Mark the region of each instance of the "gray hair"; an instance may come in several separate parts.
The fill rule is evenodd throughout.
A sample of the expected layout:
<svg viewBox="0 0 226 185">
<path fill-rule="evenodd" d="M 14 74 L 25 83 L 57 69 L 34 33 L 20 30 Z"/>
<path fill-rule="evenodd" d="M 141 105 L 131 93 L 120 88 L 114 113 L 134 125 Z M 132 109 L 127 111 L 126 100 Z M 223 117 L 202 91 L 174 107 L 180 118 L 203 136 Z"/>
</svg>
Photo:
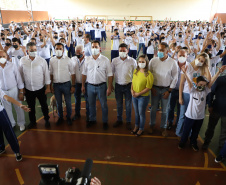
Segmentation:
<svg viewBox="0 0 226 185">
<path fill-rule="evenodd" d="M 83 53 L 84 49 L 84 46 L 82 45 L 78 45 L 75 47 L 75 51 L 78 49 L 82 50 Z"/>
<path fill-rule="evenodd" d="M 27 42 L 26 49 L 29 50 L 29 47 L 36 46 L 36 44 L 32 42 L 29 42 L 28 44 Z"/>
</svg>

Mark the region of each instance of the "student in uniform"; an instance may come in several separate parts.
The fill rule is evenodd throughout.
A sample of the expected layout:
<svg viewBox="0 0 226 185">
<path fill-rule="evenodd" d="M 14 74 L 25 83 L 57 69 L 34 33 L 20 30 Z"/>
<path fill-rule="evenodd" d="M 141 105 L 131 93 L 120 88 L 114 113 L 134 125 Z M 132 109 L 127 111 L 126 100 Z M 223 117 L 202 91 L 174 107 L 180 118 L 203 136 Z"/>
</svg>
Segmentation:
<svg viewBox="0 0 226 185">
<path fill-rule="evenodd" d="M 216 74 L 211 80 L 210 82 L 203 76 L 199 76 L 196 81 L 196 86 L 195 88 L 189 76 L 187 75 L 185 66 L 182 66 L 181 68 L 188 83 L 190 91 L 190 97 L 189 104 L 187 110 L 185 114 L 184 126 L 181 139 L 179 144 L 178 147 L 180 149 L 184 148 L 190 133 L 191 133 L 190 139 L 190 143 L 194 151 L 198 151 L 200 149 L 197 145 L 197 141 L 198 135 L 202 125 L 205 115 L 206 97 L 211 90 L 211 87 L 218 77 L 226 68 L 226 66 L 222 66 Z"/>
<path fill-rule="evenodd" d="M 143 28 L 142 27 L 139 29 L 139 33 L 138 31 L 137 35 L 139 39 L 139 47 L 138 51 L 137 56 L 139 56 L 139 51 L 140 53 L 141 48 L 143 48 L 143 54 L 146 54 L 145 49 L 145 32 Z"/>
<path fill-rule="evenodd" d="M 84 38 L 84 48 L 85 56 L 91 56 L 92 55 L 91 48 L 91 44 L 90 39 L 91 41 L 91 36 L 89 34 L 85 34 L 83 40 Z"/>
<path fill-rule="evenodd" d="M 129 43 L 130 46 L 128 55 L 131 57 L 133 57 L 136 61 L 137 51 L 137 47 L 138 39 L 134 32 L 132 32 L 131 35 L 132 38 L 130 44 Z"/>
<path fill-rule="evenodd" d="M 16 158 L 16 161 L 21 161 L 22 159 L 22 155 L 20 154 L 20 150 L 18 141 L 13 129 L 10 121 L 6 112 L 6 111 L 2 105 L 0 103 L 0 155 L 4 153 L 5 153 L 5 147 L 3 134 L 3 132 L 5 136 L 12 149 L 15 154 Z M 22 109 L 27 112 L 31 111 L 30 110 L 27 106 L 23 105 L 14 99 L 8 96 L 0 89 L 0 101 L 2 102 L 7 101 L 14 104 Z"/>
<path fill-rule="evenodd" d="M 119 56 L 119 49 L 118 51 L 119 47 L 119 43 L 121 38 L 120 38 L 119 34 L 119 30 L 117 28 L 116 30 L 115 28 L 114 33 L 111 37 L 111 60 Z"/>
<path fill-rule="evenodd" d="M 99 25 L 100 24 L 96 24 L 96 26 L 94 30 L 95 32 L 95 40 L 100 41 L 101 39 L 101 29 Z"/>
</svg>

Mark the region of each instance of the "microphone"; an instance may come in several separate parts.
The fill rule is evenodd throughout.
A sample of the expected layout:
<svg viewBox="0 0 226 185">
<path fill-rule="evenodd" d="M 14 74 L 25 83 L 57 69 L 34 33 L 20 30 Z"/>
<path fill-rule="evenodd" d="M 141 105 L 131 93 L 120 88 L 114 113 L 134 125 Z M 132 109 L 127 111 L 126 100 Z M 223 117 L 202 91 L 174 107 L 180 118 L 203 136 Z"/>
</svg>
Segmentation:
<svg viewBox="0 0 226 185">
<path fill-rule="evenodd" d="M 89 159 L 87 159 L 84 166 L 81 176 L 81 178 L 79 178 L 77 184 L 75 185 L 87 185 L 90 179 L 92 166 L 93 164 L 93 160 Z"/>
</svg>

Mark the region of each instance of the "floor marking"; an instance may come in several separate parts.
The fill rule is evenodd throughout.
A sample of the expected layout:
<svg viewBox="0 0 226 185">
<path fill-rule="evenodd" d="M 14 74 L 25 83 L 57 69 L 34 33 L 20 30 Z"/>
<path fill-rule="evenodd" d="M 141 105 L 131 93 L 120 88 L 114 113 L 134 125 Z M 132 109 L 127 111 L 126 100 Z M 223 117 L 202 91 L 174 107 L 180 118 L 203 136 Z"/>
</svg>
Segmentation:
<svg viewBox="0 0 226 185">
<path fill-rule="evenodd" d="M 183 166 L 163 165 L 153 164 L 132 163 L 120 162 L 102 161 L 97 160 L 93 160 L 93 163 L 96 164 L 112 165 L 125 166 L 142 167 L 157 168 L 174 169 L 192 170 L 212 171 L 222 171 L 226 172 L 226 169 L 218 168 L 207 168 L 201 167 Z M 86 160 L 80 159 L 61 158 L 49 157 L 39 156 L 35 156 L 23 155 L 23 158 L 43 160 L 52 160 L 57 161 L 70 162 L 85 163 Z M 2 154 L 3 156 L 10 157 L 14 157 L 15 159 L 15 155 L 11 154 Z"/>
<path fill-rule="evenodd" d="M 20 184 L 21 185 L 25 184 L 24 183 L 24 181 L 19 170 L 20 169 L 15 169 L 16 174 L 19 182 Z M 15 156 L 14 155 L 14 157 L 15 157 Z"/>
<path fill-rule="evenodd" d="M 204 164 L 204 168 L 208 168 L 208 155 L 205 151 L 204 156 L 205 160 Z"/>
<path fill-rule="evenodd" d="M 208 150 L 212 155 L 215 159 L 216 157 L 216 156 L 213 151 L 209 148 L 208 149 Z M 204 143 L 203 139 L 200 137 L 200 134 L 198 137 L 202 144 Z M 218 163 L 225 169 L 226 169 L 225 165 L 222 163 Z"/>
<path fill-rule="evenodd" d="M 21 141 L 19 141 L 19 147 L 21 145 Z"/>
<path fill-rule="evenodd" d="M 54 130 L 37 129 L 36 129 L 30 129 L 31 131 L 44 132 L 62 133 L 80 134 L 94 135 L 98 135 L 113 136 L 120 136 L 131 137 L 135 137 L 134 135 L 130 134 L 123 134 L 107 133 L 102 133 L 90 132 L 86 132 L 70 131 Z M 147 138 L 151 138 L 166 139 L 177 139 L 177 137 L 170 137 L 156 136 L 142 135 L 141 137 Z"/>
<path fill-rule="evenodd" d="M 197 185 L 201 185 L 199 181 L 195 184 Z"/>
</svg>

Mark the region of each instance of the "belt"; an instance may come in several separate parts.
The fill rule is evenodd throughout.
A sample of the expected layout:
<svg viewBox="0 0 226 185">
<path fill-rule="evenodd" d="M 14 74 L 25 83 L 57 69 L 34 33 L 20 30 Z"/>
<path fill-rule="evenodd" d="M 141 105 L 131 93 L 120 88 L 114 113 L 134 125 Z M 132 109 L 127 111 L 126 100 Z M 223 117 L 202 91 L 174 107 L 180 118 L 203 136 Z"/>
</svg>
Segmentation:
<svg viewBox="0 0 226 185">
<path fill-rule="evenodd" d="M 131 85 L 131 81 L 130 83 L 123 85 L 116 83 L 116 84 L 120 86 L 125 86 L 123 87 Z"/>
<path fill-rule="evenodd" d="M 98 84 L 94 84 L 88 83 L 89 85 L 96 86 L 100 86 L 104 84 L 106 84 L 106 82 L 105 82 Z"/>
<path fill-rule="evenodd" d="M 59 84 L 59 85 L 68 83 L 69 82 L 71 81 L 66 81 L 68 82 L 58 83 L 53 83 L 55 84 Z"/>
<path fill-rule="evenodd" d="M 153 87 L 156 87 L 161 89 L 168 88 L 171 86 L 163 87 L 165 86 L 159 86 L 153 85 Z"/>
</svg>

